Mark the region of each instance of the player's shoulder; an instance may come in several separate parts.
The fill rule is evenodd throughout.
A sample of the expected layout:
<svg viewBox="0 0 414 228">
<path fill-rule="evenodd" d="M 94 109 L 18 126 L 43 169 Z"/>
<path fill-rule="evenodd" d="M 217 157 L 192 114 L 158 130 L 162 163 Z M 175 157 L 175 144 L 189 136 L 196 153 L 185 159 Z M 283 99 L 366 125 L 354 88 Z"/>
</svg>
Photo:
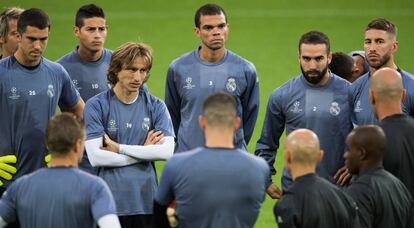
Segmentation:
<svg viewBox="0 0 414 228">
<path fill-rule="evenodd" d="M 170 65 L 170 68 L 177 68 L 175 67 L 182 65 L 180 64 L 185 64 L 192 63 L 196 61 L 197 61 L 196 54 L 197 56 L 197 48 L 196 50 L 188 51 L 190 52 L 185 53 L 172 61 Z"/>
<path fill-rule="evenodd" d="M 247 69 L 256 71 L 256 69 L 253 63 L 245 58 L 229 50 L 227 50 L 227 55 L 228 61 L 230 61 L 234 62 L 239 65 L 241 65 Z"/>
<path fill-rule="evenodd" d="M 14 62 L 16 61 L 14 57 L 10 56 L 5 58 L 0 59 L 0 74 L 1 74 L 8 71 L 9 70 L 10 70 Z"/>
<path fill-rule="evenodd" d="M 365 74 L 361 76 L 350 85 L 350 89 L 352 90 L 356 90 L 360 88 L 365 86 L 368 82 L 370 77 L 370 72 L 369 72 L 365 73 Z"/>
<path fill-rule="evenodd" d="M 70 62 L 74 61 L 76 53 L 76 52 L 77 51 L 73 50 L 68 53 L 64 55 L 57 60 L 56 61 L 57 63 L 62 64 L 69 62 Z"/>
<path fill-rule="evenodd" d="M 241 149 L 236 149 L 235 152 L 238 153 L 238 156 L 244 156 L 247 162 L 252 163 L 252 165 L 256 165 L 254 166 L 265 168 L 266 170 L 268 169 L 268 165 L 265 160 L 261 157 L 251 154 L 248 152 Z"/>
<path fill-rule="evenodd" d="M 110 89 L 99 93 L 87 100 L 85 104 L 85 108 L 88 107 L 96 107 L 109 106 L 108 102 L 109 102 L 110 97 L 113 96 L 113 91 Z"/>
<path fill-rule="evenodd" d="M 296 91 L 301 89 L 302 87 L 303 89 L 303 85 L 302 78 L 301 80 L 302 75 L 297 75 L 287 81 L 280 86 L 274 89 L 271 94 L 271 98 L 274 98 L 279 97 L 284 95 L 288 95 L 292 93 L 296 93 Z"/>
<path fill-rule="evenodd" d="M 165 166 L 165 170 L 170 170 L 170 171 L 174 170 L 177 171 L 183 169 L 188 165 L 193 163 L 192 162 L 197 155 L 203 151 L 203 147 L 198 147 L 191 150 L 178 153 L 176 153 L 167 161 Z"/>
<path fill-rule="evenodd" d="M 106 185 L 105 181 L 101 178 L 97 176 L 84 171 L 78 168 L 74 168 L 70 170 L 83 182 L 85 186 L 95 186 L 93 187 L 100 186 L 106 186 Z"/>
<path fill-rule="evenodd" d="M 57 75 L 68 75 L 67 71 L 66 71 L 62 65 L 56 62 L 54 62 L 44 57 L 42 57 L 42 61 L 40 67 L 42 67 L 46 69 L 51 73 Z"/>
</svg>

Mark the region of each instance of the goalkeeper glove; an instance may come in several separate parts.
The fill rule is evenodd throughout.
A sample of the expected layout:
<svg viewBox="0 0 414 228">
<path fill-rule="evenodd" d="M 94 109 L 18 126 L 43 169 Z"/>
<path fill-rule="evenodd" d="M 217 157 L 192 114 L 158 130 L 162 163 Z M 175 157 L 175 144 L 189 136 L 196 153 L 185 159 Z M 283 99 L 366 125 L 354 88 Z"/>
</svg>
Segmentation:
<svg viewBox="0 0 414 228">
<path fill-rule="evenodd" d="M 49 154 L 45 156 L 44 159 L 45 162 L 48 167 L 50 166 L 51 158 L 51 154 Z"/>
<path fill-rule="evenodd" d="M 9 163 L 16 163 L 17 161 L 17 159 L 15 155 L 7 155 L 3 156 L 0 156 L 0 178 L 7 180 L 11 180 L 13 177 L 12 173 L 13 174 L 14 174 L 18 171 L 17 170 L 14 166 L 9 165 Z M 0 186 L 4 185 L 3 184 L 3 183 L 0 179 Z"/>
</svg>

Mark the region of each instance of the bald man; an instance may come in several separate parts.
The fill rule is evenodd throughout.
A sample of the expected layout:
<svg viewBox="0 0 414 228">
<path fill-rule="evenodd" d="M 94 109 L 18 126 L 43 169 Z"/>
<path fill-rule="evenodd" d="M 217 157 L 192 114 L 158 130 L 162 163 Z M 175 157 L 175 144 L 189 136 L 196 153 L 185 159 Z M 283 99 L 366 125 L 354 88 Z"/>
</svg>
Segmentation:
<svg viewBox="0 0 414 228">
<path fill-rule="evenodd" d="M 362 227 L 374 227 L 378 228 L 397 227 L 410 227 L 409 219 L 412 215 L 412 198 L 408 190 L 402 182 L 382 167 L 383 156 L 383 152 L 385 145 L 385 135 L 383 131 L 379 126 L 371 125 L 366 125 L 354 129 L 348 136 L 346 142 L 347 146 L 347 150 L 344 155 L 346 165 L 350 172 L 357 176 L 351 184 L 346 190 L 357 203 L 360 211 L 360 220 Z"/>
<path fill-rule="evenodd" d="M 385 169 L 400 179 L 406 186 L 409 190 L 412 196 L 414 196 L 414 179 L 412 176 L 414 169 L 414 141 L 412 138 L 414 135 L 414 119 L 403 113 L 401 104 L 405 97 L 406 92 L 403 86 L 402 79 L 398 71 L 390 68 L 384 68 L 379 70 L 373 75 L 370 86 L 370 101 L 372 105 L 373 112 L 380 121 L 380 125 L 383 129 L 387 139 L 384 152 L 384 160 L 383 165 Z"/>
<path fill-rule="evenodd" d="M 320 148 L 319 140 L 315 133 L 306 129 L 298 129 L 289 134 L 285 141 L 285 151 L 284 153 L 285 167 L 293 179 L 293 184 L 283 194 L 281 198 L 274 207 L 274 211 L 277 222 L 280 228 L 289 227 L 355 227 L 357 220 L 357 208 L 355 202 L 345 193 L 331 183 L 315 174 L 316 167 L 323 157 L 323 152 Z"/>
</svg>

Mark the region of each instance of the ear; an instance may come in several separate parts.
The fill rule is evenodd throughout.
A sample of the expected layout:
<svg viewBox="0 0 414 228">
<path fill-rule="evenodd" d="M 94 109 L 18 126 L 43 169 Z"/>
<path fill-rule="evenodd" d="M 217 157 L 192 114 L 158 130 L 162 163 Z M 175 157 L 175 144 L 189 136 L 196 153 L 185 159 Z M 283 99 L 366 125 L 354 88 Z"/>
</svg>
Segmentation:
<svg viewBox="0 0 414 228">
<path fill-rule="evenodd" d="M 234 121 L 234 132 L 235 132 L 239 129 L 241 122 L 241 121 L 240 117 L 237 116 Z"/>
<path fill-rule="evenodd" d="M 365 160 L 367 156 L 367 154 L 365 148 L 358 148 L 357 151 L 359 152 L 359 156 L 360 160 Z"/>
<path fill-rule="evenodd" d="M 397 52 L 399 45 L 398 41 L 394 41 L 396 42 L 393 42 L 392 48 L 392 52 L 393 54 Z"/>
<path fill-rule="evenodd" d="M 76 26 L 73 26 L 72 30 L 75 36 L 79 38 L 80 28 Z"/>
<path fill-rule="evenodd" d="M 401 97 L 401 102 L 402 104 L 406 96 L 406 89 L 403 89 L 402 98 Z"/>
<path fill-rule="evenodd" d="M 322 159 L 324 155 L 324 151 L 322 150 L 320 150 L 318 156 L 317 164 L 318 162 L 319 164 Z"/>
<path fill-rule="evenodd" d="M 201 129 L 205 130 L 206 126 L 205 120 L 203 116 L 201 115 L 199 115 L 198 119 L 199 125 Z"/>
<path fill-rule="evenodd" d="M 327 56 L 328 62 L 328 64 L 330 64 L 332 59 L 332 52 L 329 52 Z"/>
<path fill-rule="evenodd" d="M 196 27 L 194 29 L 194 34 L 199 38 L 200 38 L 200 34 L 201 32 L 200 28 Z"/>
<path fill-rule="evenodd" d="M 369 100 L 371 104 L 371 105 L 375 105 L 376 101 L 374 91 L 373 92 L 370 88 L 369 91 Z"/>
<path fill-rule="evenodd" d="M 0 45 L 3 45 L 5 40 L 4 39 L 1 35 L 0 37 Z"/>
</svg>

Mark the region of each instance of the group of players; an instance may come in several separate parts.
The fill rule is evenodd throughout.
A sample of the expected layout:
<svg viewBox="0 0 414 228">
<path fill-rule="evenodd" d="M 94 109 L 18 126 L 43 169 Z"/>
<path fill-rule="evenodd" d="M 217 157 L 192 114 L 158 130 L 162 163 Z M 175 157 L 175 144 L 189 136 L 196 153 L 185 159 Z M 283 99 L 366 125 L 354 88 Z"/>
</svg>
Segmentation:
<svg viewBox="0 0 414 228">
<path fill-rule="evenodd" d="M 275 207 L 275 218 L 280 227 L 407 227 L 412 224 L 414 184 L 409 172 L 414 168 L 414 142 L 408 138 L 414 133 L 414 81 L 413 76 L 398 68 L 393 57 L 398 48 L 396 27 L 387 19 L 376 19 L 370 22 L 365 31 L 364 49 L 369 71 L 351 84 L 327 70 L 332 58 L 328 36 L 318 30 L 302 34 L 298 46 L 301 74 L 274 90 L 269 98 L 261 136 L 256 145 L 255 157 L 245 152 L 254 130 L 259 108 L 259 81 L 253 64 L 225 48 L 228 32 L 228 23 L 225 11 L 215 3 L 200 6 L 195 15 L 195 35 L 201 39 L 199 47 L 173 61 L 168 69 L 164 102 L 150 94 L 145 84 L 149 78 L 153 60 L 151 47 L 143 43 L 126 42 L 113 52 L 103 47 L 108 29 L 103 11 L 98 5 L 90 4 L 80 7 L 76 15 L 73 31 L 79 42 L 75 49 L 55 62 L 42 57 L 48 41 L 50 22 L 48 15 L 40 9 L 9 8 L 1 14 L 0 33 L 2 56 L 0 63 L 0 173 L 3 196 L 0 202 L 0 227 L 94 227 L 166 227 L 170 226 L 191 227 L 253 227 L 266 193 L 279 200 Z M 281 136 L 286 127 L 285 153 L 285 168 L 282 179 L 282 190 L 272 182 L 273 167 Z M 168 160 L 158 185 L 154 164 L 155 160 Z M 57 105 L 64 112 L 54 117 Z"/>
</svg>

